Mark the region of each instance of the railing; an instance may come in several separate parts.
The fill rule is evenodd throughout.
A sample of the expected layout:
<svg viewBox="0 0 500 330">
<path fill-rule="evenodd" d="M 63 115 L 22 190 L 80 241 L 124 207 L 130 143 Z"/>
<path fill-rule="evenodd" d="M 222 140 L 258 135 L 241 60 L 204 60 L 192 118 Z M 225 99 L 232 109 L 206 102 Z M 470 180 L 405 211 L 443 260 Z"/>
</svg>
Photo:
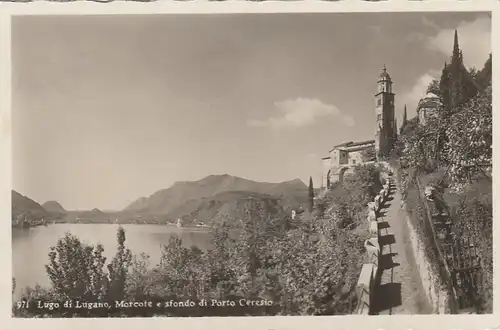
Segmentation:
<svg viewBox="0 0 500 330">
<path fill-rule="evenodd" d="M 458 314 L 458 308 L 457 293 L 453 284 L 454 282 L 454 275 L 450 270 L 443 248 L 438 238 L 432 219 L 433 219 L 432 214 L 420 181 L 416 176 L 415 181 L 417 187 L 419 200 L 424 205 L 425 209 L 425 217 L 424 226 L 430 230 L 432 234 L 431 240 L 435 249 L 438 253 L 439 265 L 440 265 L 439 270 L 440 275 L 448 290 L 450 300 L 448 301 L 451 314 Z"/>
<path fill-rule="evenodd" d="M 364 315 L 372 314 L 373 310 L 374 292 L 374 286 L 380 274 L 380 269 L 379 265 L 380 259 L 380 251 L 377 215 L 390 193 L 390 187 L 387 183 L 382 191 L 375 197 L 373 202 L 369 203 L 368 210 L 369 214 L 367 219 L 370 235 L 371 237 L 365 241 L 365 247 L 367 254 L 367 262 L 363 266 L 361 270 L 356 288 L 356 293 L 357 297 L 356 302 L 356 307 L 353 314 Z"/>
</svg>

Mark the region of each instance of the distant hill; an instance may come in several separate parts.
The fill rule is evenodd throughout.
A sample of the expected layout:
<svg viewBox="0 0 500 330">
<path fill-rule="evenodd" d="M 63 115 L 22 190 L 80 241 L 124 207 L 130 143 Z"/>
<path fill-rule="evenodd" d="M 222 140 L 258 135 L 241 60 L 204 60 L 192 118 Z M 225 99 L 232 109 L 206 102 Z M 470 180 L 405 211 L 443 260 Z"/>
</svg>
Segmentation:
<svg viewBox="0 0 500 330">
<path fill-rule="evenodd" d="M 49 217 L 50 215 L 40 204 L 29 198 L 13 190 L 12 189 L 11 195 L 12 201 L 11 205 L 12 209 L 12 221 L 14 221 L 18 218 L 27 218 L 27 220 L 38 220 Z"/>
<path fill-rule="evenodd" d="M 47 211 L 53 213 L 65 213 L 66 211 L 61 205 L 61 204 L 56 201 L 47 201 L 41 206 Z"/>
<path fill-rule="evenodd" d="M 246 198 L 260 199 L 265 201 L 276 200 L 285 209 L 302 205 L 307 202 L 307 186 L 299 179 L 277 183 L 258 182 L 225 174 L 223 175 L 212 175 L 197 181 L 183 182 L 177 182 L 171 187 L 157 192 L 148 197 L 143 197 L 130 204 L 124 211 L 149 214 L 167 214 L 172 217 L 178 216 L 193 212 L 198 209 L 207 213 L 213 203 L 232 202 Z"/>
<path fill-rule="evenodd" d="M 102 217 L 106 215 L 106 214 L 100 210 L 96 208 L 95 208 L 90 211 L 77 211 L 73 213 L 78 214 L 79 217 L 91 217 L 89 218 Z"/>
<path fill-rule="evenodd" d="M 176 219 L 181 218 L 184 224 L 201 223 L 209 225 L 222 220 L 238 221 L 239 220 L 248 219 L 249 213 L 258 216 L 259 218 L 266 219 L 270 217 L 281 217 L 288 213 L 286 210 L 290 205 L 283 205 L 282 200 L 278 198 L 269 195 L 245 191 L 230 191 L 220 193 L 214 196 L 189 200 L 168 213 L 167 216 L 172 222 Z"/>
<path fill-rule="evenodd" d="M 63 221 L 69 223 L 109 223 L 112 219 L 112 214 L 110 213 L 104 212 L 96 208 L 89 210 L 65 211 Z"/>
</svg>

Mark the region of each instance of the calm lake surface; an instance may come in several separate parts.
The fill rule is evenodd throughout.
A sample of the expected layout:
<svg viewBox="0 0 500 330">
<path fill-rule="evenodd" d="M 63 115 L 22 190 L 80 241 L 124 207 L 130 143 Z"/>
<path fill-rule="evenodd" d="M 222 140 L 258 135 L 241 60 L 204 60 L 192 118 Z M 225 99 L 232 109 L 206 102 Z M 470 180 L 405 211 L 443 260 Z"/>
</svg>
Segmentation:
<svg viewBox="0 0 500 330">
<path fill-rule="evenodd" d="M 45 266 L 49 261 L 48 254 L 51 247 L 68 232 L 76 236 L 83 242 L 94 245 L 100 243 L 104 248 L 104 254 L 109 262 L 117 251 L 117 233 L 118 225 L 112 224 L 53 224 L 53 225 L 22 229 L 12 229 L 13 271 L 13 276 L 16 280 L 16 289 L 14 295 L 18 296 L 21 290 L 27 286 L 33 286 L 38 283 L 43 286 L 50 286 L 50 281 L 46 273 Z M 187 228 L 178 228 L 174 226 L 148 225 L 131 225 L 122 225 L 126 234 L 126 245 L 135 256 L 144 253 L 149 254 L 151 264 L 155 265 L 159 262 L 161 254 L 161 246 L 167 244 L 169 237 L 177 234 L 182 240 L 184 245 L 188 247 L 195 245 L 202 249 L 206 249 L 209 245 L 210 235 L 207 229 Z"/>
</svg>

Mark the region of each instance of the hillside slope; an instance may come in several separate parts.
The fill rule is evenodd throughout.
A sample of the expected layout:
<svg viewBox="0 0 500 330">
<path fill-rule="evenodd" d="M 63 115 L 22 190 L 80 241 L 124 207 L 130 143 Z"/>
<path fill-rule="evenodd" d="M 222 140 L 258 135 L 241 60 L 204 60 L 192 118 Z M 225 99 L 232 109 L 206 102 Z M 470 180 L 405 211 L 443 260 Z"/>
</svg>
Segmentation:
<svg viewBox="0 0 500 330">
<path fill-rule="evenodd" d="M 247 219 L 250 214 L 255 215 L 264 220 L 273 217 L 283 217 L 286 213 L 286 209 L 279 198 L 268 195 L 244 191 L 232 191 L 220 193 L 210 197 L 190 200 L 180 206 L 169 212 L 167 216 L 171 221 L 175 219 L 181 218 L 185 224 L 196 223 L 203 223 L 212 225 L 217 222 L 228 220 L 233 223 L 240 220 Z"/>
<path fill-rule="evenodd" d="M 40 204 L 29 198 L 13 190 L 12 189 L 11 195 L 12 201 L 11 205 L 12 209 L 12 217 L 13 221 L 21 216 L 30 219 L 36 219 L 38 220 L 49 216 L 49 212 L 46 211 Z"/>
</svg>

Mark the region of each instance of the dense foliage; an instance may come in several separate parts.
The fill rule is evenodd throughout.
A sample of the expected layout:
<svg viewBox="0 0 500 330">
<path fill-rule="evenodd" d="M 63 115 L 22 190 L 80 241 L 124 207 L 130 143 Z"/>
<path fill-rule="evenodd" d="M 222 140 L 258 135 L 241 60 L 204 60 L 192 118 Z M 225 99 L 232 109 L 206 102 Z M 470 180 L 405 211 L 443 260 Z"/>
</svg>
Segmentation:
<svg viewBox="0 0 500 330">
<path fill-rule="evenodd" d="M 413 168 L 426 173 L 434 172 L 438 168 L 444 166 L 448 168 L 447 174 L 456 186 L 471 182 L 471 180 L 479 175 L 491 178 L 492 162 L 492 114 L 491 83 L 487 88 L 453 110 L 453 114 L 449 116 L 444 116 L 445 108 L 438 109 L 439 115 L 435 118 L 430 118 L 425 126 L 418 125 L 418 117 L 410 120 L 400 136 L 394 151 L 394 156 L 400 159 L 401 165 L 405 168 Z"/>
<path fill-rule="evenodd" d="M 485 92 L 473 98 L 458 110 L 455 115 L 451 117 L 446 129 L 447 142 L 444 148 L 444 153 L 443 157 L 449 166 L 452 178 L 457 182 L 471 182 L 472 178 L 479 174 L 483 174 L 487 177 L 491 177 L 492 158 L 492 111 L 491 86 Z"/>
<path fill-rule="evenodd" d="M 87 246 L 69 233 L 59 241 L 49 254 L 47 273 L 52 283 L 52 288 L 27 288 L 20 299 L 28 302 L 28 308 L 21 308 L 16 304 L 12 307 L 16 316 L 150 316 L 154 315 L 177 316 L 232 315 L 326 315 L 351 313 L 355 303 L 354 289 L 365 255 L 363 246 L 365 229 L 366 204 L 381 187 L 377 167 L 370 165 L 357 167 L 353 175 L 348 177 L 319 201 L 312 213 L 306 212 L 294 218 L 267 216 L 258 200 L 247 204 L 244 218 L 237 221 L 228 218 L 213 229 L 211 248 L 205 252 L 195 247 L 186 248 L 177 236 L 172 237 L 162 249 L 162 256 L 159 265 L 151 265 L 147 255 L 133 256 L 125 246 L 125 232 L 120 228 L 117 236 L 118 252 L 107 268 L 102 246 Z M 62 306 L 69 298 L 83 302 L 109 302 L 110 309 L 61 308 L 52 310 L 35 308 L 38 302 L 58 302 Z M 115 308 L 115 301 L 131 301 L 153 301 L 153 308 Z M 171 300 L 179 302 L 194 301 L 197 305 L 189 308 L 155 308 L 157 302 L 165 303 Z M 236 302 L 236 307 L 198 306 L 201 299 L 222 301 L 231 300 Z M 239 299 L 258 301 L 273 301 L 270 306 L 239 306 Z"/>
<path fill-rule="evenodd" d="M 442 266 L 435 262 L 437 250 L 432 238 L 430 229 L 425 226 L 426 222 L 425 201 L 420 200 L 414 178 L 418 178 L 426 185 L 432 185 L 443 195 L 446 208 L 452 210 L 453 228 L 461 239 L 469 239 L 476 244 L 481 262 L 482 279 L 475 289 L 478 297 L 477 307 L 480 312 L 491 311 L 492 281 L 492 124 L 491 54 L 486 62 L 483 69 L 479 71 L 465 69 L 461 52 L 458 47 L 458 41 L 456 36 L 451 63 L 445 66 L 440 80 L 431 82 L 427 90 L 440 97 L 441 105 L 437 110 L 437 116 L 430 118 L 425 125 L 419 125 L 418 118 L 410 119 L 402 130 L 393 153 L 393 160 L 399 169 L 398 173 L 399 181 L 409 214 L 412 221 L 426 247 L 427 258 L 438 273 Z M 444 275 L 440 277 L 443 282 L 447 281 Z"/>
</svg>

